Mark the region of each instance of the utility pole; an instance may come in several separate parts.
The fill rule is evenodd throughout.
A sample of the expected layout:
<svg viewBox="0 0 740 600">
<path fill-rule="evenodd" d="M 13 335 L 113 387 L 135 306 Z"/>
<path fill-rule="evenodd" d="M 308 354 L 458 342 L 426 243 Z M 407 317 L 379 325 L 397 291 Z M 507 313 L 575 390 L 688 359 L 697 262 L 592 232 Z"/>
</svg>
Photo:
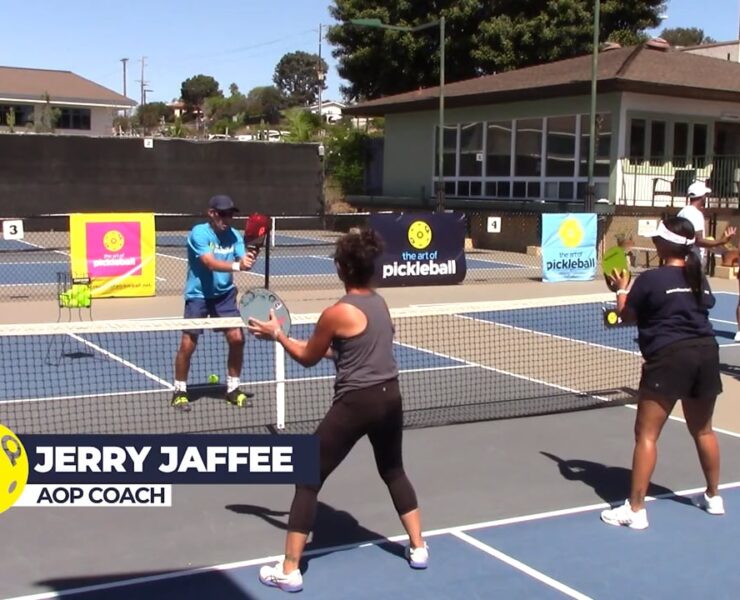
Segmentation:
<svg viewBox="0 0 740 600">
<path fill-rule="evenodd" d="M 141 105 L 146 104 L 146 92 L 152 90 L 147 90 L 146 87 L 149 82 L 146 81 L 144 76 L 146 61 L 147 56 L 142 56 L 141 61 L 141 79 L 139 80 L 140 86 L 140 101 Z"/>
<path fill-rule="evenodd" d="M 128 58 L 123 58 L 119 60 L 122 62 L 123 72 L 123 96 L 126 97 L 127 95 L 127 66 Z M 124 109 L 124 115 L 128 118 L 128 109 Z"/>
<path fill-rule="evenodd" d="M 320 22 L 319 27 L 319 38 L 318 61 L 317 68 L 318 90 L 318 113 L 323 126 L 322 97 L 322 91 L 324 78 L 324 74 L 322 70 L 322 38 L 323 34 L 322 29 L 322 25 Z"/>
<path fill-rule="evenodd" d="M 127 63 L 129 59 L 127 58 L 123 58 L 119 60 L 122 62 L 123 68 L 123 95 L 126 96 L 127 94 Z"/>
<path fill-rule="evenodd" d="M 317 69 L 318 91 L 318 111 L 321 127 L 319 134 L 321 138 L 320 148 L 321 172 L 320 208 L 321 214 L 325 215 L 325 194 L 326 160 L 326 150 L 324 144 L 325 139 L 323 133 L 324 122 L 323 117 L 322 91 L 324 79 L 324 75 L 322 67 L 322 49 L 323 27 L 321 23 L 319 25 L 319 37 L 318 60 Z"/>
</svg>

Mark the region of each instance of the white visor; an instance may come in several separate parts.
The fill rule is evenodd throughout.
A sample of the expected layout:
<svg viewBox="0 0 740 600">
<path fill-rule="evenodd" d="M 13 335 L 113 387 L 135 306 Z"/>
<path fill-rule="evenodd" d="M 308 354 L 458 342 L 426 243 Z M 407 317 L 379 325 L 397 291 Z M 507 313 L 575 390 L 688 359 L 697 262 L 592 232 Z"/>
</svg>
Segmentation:
<svg viewBox="0 0 740 600">
<path fill-rule="evenodd" d="M 655 231 L 648 237 L 658 237 L 678 245 L 687 246 L 695 244 L 695 238 L 687 238 L 674 233 L 667 229 L 661 221 Z"/>
</svg>

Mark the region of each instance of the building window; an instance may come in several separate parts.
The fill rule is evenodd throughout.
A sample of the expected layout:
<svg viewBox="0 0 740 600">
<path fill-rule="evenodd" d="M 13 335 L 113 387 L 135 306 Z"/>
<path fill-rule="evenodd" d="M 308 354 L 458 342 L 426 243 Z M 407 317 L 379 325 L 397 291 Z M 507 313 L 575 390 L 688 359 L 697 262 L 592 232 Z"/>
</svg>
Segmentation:
<svg viewBox="0 0 740 600">
<path fill-rule="evenodd" d="M 64 108 L 59 108 L 59 116 L 54 126 L 59 129 L 87 130 L 91 130 L 91 111 L 88 109 Z"/>
<path fill-rule="evenodd" d="M 650 128 L 650 153 L 649 157 L 651 165 L 660 166 L 664 164 L 666 159 L 666 123 L 663 121 L 651 121 Z"/>
<path fill-rule="evenodd" d="M 642 119 L 632 119 L 630 123 L 629 157 L 632 162 L 640 163 L 645 159 L 645 154 L 646 121 Z"/>
<path fill-rule="evenodd" d="M 460 176 L 482 176 L 483 136 L 483 123 L 461 124 L 460 131 Z"/>
<path fill-rule="evenodd" d="M 454 177 L 457 173 L 456 158 L 457 160 L 457 145 L 458 129 L 456 125 L 448 126 L 447 124 L 444 128 L 443 147 L 443 158 L 444 162 L 443 169 L 443 175 L 446 177 Z M 434 146 L 435 166 L 434 174 L 436 178 L 439 171 L 438 158 L 439 160 L 438 149 L 438 134 L 439 128 L 435 128 L 435 148 Z"/>
<path fill-rule="evenodd" d="M 698 168 L 702 168 L 706 165 L 707 145 L 707 134 L 708 130 L 707 125 L 701 124 L 694 124 L 693 131 L 693 140 L 692 151 L 694 163 L 694 166 Z"/>
<path fill-rule="evenodd" d="M 576 129 L 576 119 L 573 115 L 566 117 L 550 117 L 547 122 L 547 158 L 545 175 L 549 177 L 560 176 L 573 177 L 575 173 Z"/>
<path fill-rule="evenodd" d="M 511 173 L 511 146 L 512 126 L 511 121 L 502 121 L 498 122 L 489 122 L 487 129 L 487 151 L 486 176 L 503 176 L 508 177 Z"/>
<path fill-rule="evenodd" d="M 515 176 L 538 176 L 541 174 L 542 150 L 542 119 L 521 119 L 516 122 Z"/>
<path fill-rule="evenodd" d="M 34 107 L 31 105 L 0 105 L 0 126 L 8 126 L 8 119 L 12 109 L 15 120 L 14 127 L 24 127 L 27 125 L 33 125 L 34 121 Z"/>
<path fill-rule="evenodd" d="M 610 177 L 611 165 L 610 157 L 612 129 L 611 115 L 607 113 L 596 115 L 596 122 L 595 124 L 596 136 L 594 166 L 594 177 Z M 589 115 L 581 115 L 581 122 L 580 168 L 578 173 L 583 177 L 588 177 L 588 169 L 590 134 L 590 119 Z"/>
<path fill-rule="evenodd" d="M 673 155 L 673 163 L 674 167 L 682 167 L 686 166 L 688 157 L 688 143 L 689 127 L 688 123 L 676 122 L 674 126 Z"/>
</svg>

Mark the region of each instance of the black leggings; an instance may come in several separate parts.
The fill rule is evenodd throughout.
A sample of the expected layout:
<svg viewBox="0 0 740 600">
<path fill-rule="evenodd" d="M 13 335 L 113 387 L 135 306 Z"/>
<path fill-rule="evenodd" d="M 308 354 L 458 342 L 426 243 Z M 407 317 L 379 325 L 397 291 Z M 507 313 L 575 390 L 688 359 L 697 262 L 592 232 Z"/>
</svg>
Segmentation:
<svg viewBox="0 0 740 600">
<path fill-rule="evenodd" d="M 320 443 L 320 485 L 297 485 L 288 520 L 288 530 L 308 534 L 313 526 L 316 514 L 318 492 L 327 478 L 344 459 L 358 440 L 367 434 L 372 446 L 378 471 L 388 488 L 397 513 L 402 516 L 418 507 L 416 494 L 404 471 L 402 457 L 402 431 L 403 421 L 402 404 L 398 381 L 392 380 L 375 386 L 346 393 L 334 403 L 316 430 Z"/>
</svg>

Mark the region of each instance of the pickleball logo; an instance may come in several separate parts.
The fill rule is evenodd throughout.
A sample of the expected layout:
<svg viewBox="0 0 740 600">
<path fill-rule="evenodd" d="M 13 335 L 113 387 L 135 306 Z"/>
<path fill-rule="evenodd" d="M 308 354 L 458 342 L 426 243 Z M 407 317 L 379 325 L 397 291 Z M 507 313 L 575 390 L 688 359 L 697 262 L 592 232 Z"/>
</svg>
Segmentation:
<svg viewBox="0 0 740 600">
<path fill-rule="evenodd" d="M 27 483 L 29 470 L 28 458 L 24 447 L 19 438 L 8 428 L 0 424 L 0 514 L 11 507 L 21 495 Z"/>
<path fill-rule="evenodd" d="M 123 234 L 117 230 L 111 230 L 106 232 L 103 238 L 103 244 L 106 250 L 110 252 L 119 252 L 123 248 L 125 241 Z"/>
<path fill-rule="evenodd" d="M 408 239 L 411 246 L 419 250 L 427 248 L 430 244 L 432 240 L 432 231 L 429 225 L 423 221 L 413 221 L 409 227 L 408 232 Z"/>
<path fill-rule="evenodd" d="M 558 235 L 563 245 L 568 248 L 574 248 L 580 246 L 584 237 L 584 231 L 580 222 L 574 218 L 566 218 L 561 224 L 558 230 Z"/>
</svg>

